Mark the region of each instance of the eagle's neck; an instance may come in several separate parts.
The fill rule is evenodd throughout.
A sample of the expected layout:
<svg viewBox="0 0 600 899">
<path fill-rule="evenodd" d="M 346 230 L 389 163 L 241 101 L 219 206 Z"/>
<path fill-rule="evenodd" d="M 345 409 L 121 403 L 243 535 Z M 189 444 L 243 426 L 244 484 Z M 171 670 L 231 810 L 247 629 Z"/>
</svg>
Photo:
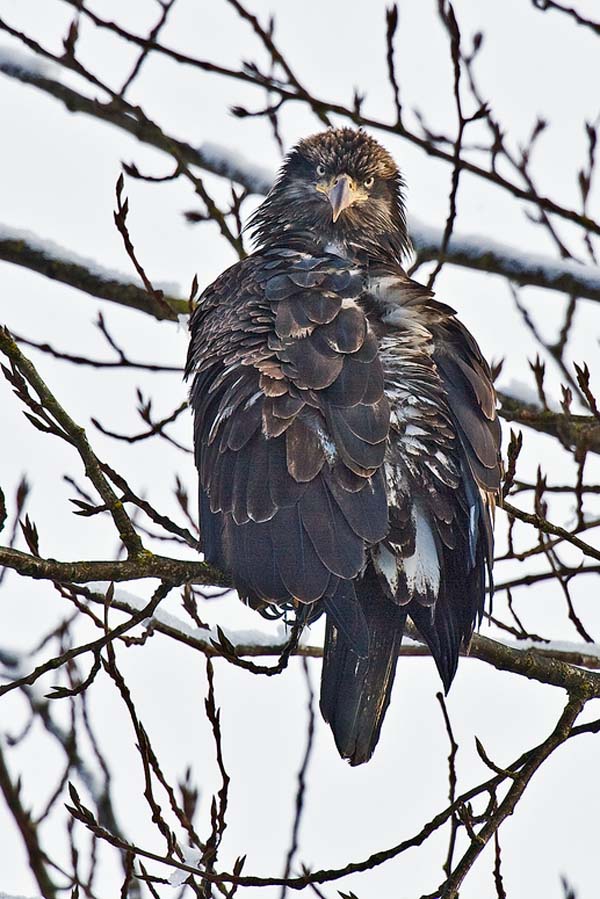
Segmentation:
<svg viewBox="0 0 600 899">
<path fill-rule="evenodd" d="M 401 270 L 400 257 L 397 247 L 393 247 L 385 243 L 381 245 L 364 240 L 353 240 L 331 231 L 324 233 L 317 233 L 307 230 L 301 230 L 288 226 L 260 241 L 257 247 L 258 252 L 278 248 L 294 250 L 316 256 L 324 254 L 334 255 L 353 263 L 360 263 L 366 266 L 383 266 Z"/>
</svg>

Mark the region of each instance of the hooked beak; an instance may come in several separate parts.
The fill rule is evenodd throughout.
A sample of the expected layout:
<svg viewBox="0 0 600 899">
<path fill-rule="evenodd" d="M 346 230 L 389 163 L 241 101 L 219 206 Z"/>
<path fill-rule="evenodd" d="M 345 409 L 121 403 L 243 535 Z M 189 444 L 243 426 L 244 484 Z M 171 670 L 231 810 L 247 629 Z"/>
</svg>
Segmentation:
<svg viewBox="0 0 600 899">
<path fill-rule="evenodd" d="M 333 222 L 336 222 L 343 210 L 351 206 L 355 200 L 356 194 L 356 190 L 352 180 L 346 173 L 339 176 L 334 185 L 326 194 L 331 204 Z"/>
</svg>

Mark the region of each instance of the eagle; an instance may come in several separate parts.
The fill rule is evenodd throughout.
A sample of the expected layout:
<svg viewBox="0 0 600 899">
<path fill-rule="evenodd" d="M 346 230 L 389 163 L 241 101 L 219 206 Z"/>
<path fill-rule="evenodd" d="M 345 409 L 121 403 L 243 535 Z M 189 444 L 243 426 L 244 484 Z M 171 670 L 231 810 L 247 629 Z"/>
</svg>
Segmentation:
<svg viewBox="0 0 600 899">
<path fill-rule="evenodd" d="M 229 573 L 241 599 L 259 611 L 288 610 L 300 627 L 327 616 L 319 708 L 332 730 L 339 754 L 355 766 L 372 757 L 390 698 L 403 631 L 409 616 L 428 646 L 447 692 L 455 675 L 459 653 L 482 618 L 493 557 L 493 512 L 501 488 L 500 430 L 490 369 L 473 337 L 448 306 L 434 299 L 431 291 L 408 276 L 402 265 L 412 250 L 405 217 L 404 180 L 391 154 L 362 129 L 330 129 L 301 140 L 288 154 L 273 187 L 250 221 L 255 251 L 223 272 L 202 294 L 190 318 L 191 337 L 187 361 L 199 488 L 200 548 L 208 562 Z"/>
</svg>

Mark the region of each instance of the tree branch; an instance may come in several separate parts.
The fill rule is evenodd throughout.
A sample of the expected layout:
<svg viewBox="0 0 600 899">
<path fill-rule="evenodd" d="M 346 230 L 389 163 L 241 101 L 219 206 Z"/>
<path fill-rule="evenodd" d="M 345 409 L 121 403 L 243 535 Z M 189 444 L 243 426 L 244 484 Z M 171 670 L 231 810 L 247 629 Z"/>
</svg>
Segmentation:
<svg viewBox="0 0 600 899">
<path fill-rule="evenodd" d="M 43 430 L 60 436 L 75 447 L 85 467 L 86 474 L 104 501 L 112 517 L 120 537 L 128 552 L 129 557 L 133 557 L 144 551 L 143 544 L 123 506 L 104 474 L 99 460 L 90 446 L 84 429 L 76 424 L 57 401 L 31 362 L 22 353 L 7 329 L 0 327 L 0 349 L 11 361 L 14 371 L 18 372 L 22 382 L 15 382 L 8 371 L 4 371 L 12 382 L 21 400 L 37 414 L 29 419 Z M 41 405 L 30 398 L 27 390 L 26 383 L 33 388 L 41 401 Z M 41 423 L 38 416 L 44 417 Z M 52 423 L 57 422 L 58 428 Z"/>
<path fill-rule="evenodd" d="M 222 586 L 230 586 L 230 580 L 207 563 L 174 559 L 154 554 L 146 550 L 135 558 L 124 560 L 61 561 L 37 557 L 9 547 L 0 547 L 0 565 L 16 571 L 20 574 L 35 579 L 43 579 L 65 584 L 76 583 L 80 584 L 101 581 L 111 581 L 120 582 L 137 579 L 158 578 L 174 585 L 179 585 L 187 582 L 205 585 Z"/>
<path fill-rule="evenodd" d="M 177 314 L 186 314 L 189 310 L 187 300 L 166 297 L 160 302 L 142 287 L 129 282 L 126 275 L 119 276 L 99 266 L 90 267 L 69 251 L 35 239 L 34 235 L 0 226 L 0 259 L 30 269 L 57 281 L 67 284 L 92 296 L 145 312 L 160 320 L 164 319 L 177 320 Z"/>
<path fill-rule="evenodd" d="M 25 576 L 65 583 L 92 583 L 96 581 L 122 581 L 147 578 L 158 578 L 172 585 L 179 585 L 187 582 L 218 586 L 230 586 L 230 579 L 204 562 L 188 562 L 147 553 L 141 558 L 122 561 L 102 561 L 60 562 L 50 559 L 41 559 L 13 549 L 0 547 L 0 565 L 5 565 Z M 569 663 L 574 660 L 579 664 L 586 664 L 586 647 L 582 648 L 581 655 L 568 651 L 563 656 L 570 661 L 563 661 L 561 652 L 542 647 L 518 649 L 475 633 L 465 654 L 486 662 L 501 670 L 509 671 L 543 683 L 567 689 L 583 689 L 600 697 L 600 675 L 580 669 Z M 241 644 L 235 647 L 238 656 L 280 654 L 285 645 L 268 644 L 259 646 Z M 196 640 L 182 640 L 205 652 L 220 654 L 207 633 Z M 156 630 L 181 639 L 172 625 L 157 621 Z M 112 603 L 115 608 L 134 614 L 135 607 L 115 598 Z M 423 639 L 413 625 L 407 624 L 406 635 L 422 644 Z M 322 649 L 314 647 L 301 648 L 294 654 L 309 655 L 322 655 Z M 597 664 L 597 659 L 591 655 L 590 664 Z"/>
<path fill-rule="evenodd" d="M 543 409 L 542 407 L 525 401 L 498 390 L 498 397 L 501 403 L 499 414 L 504 420 L 521 424 L 559 439 L 573 448 L 580 446 L 591 452 L 600 453 L 600 425 L 594 416 L 567 414 Z"/>
<path fill-rule="evenodd" d="M 535 286 L 600 302 L 600 268 L 569 260 L 557 259 L 540 254 L 522 252 L 513 247 L 485 238 L 456 234 L 451 238 L 444 256 L 440 258 L 441 236 L 439 229 L 419 223 L 412 218 L 410 222 L 411 238 L 420 263 L 440 259 L 453 265 L 500 275 L 521 286 Z"/>
<path fill-rule="evenodd" d="M 573 724 L 586 704 L 586 696 L 575 695 L 571 696 L 555 728 L 548 738 L 532 753 L 523 767 L 516 775 L 506 796 L 484 825 L 474 836 L 469 847 L 456 867 L 448 878 L 432 896 L 422 899 L 435 899 L 442 894 L 445 899 L 457 899 L 459 889 L 466 876 L 479 856 L 505 819 L 512 814 L 519 800 L 533 776 L 547 758 L 563 743 L 570 737 Z"/>
<path fill-rule="evenodd" d="M 31 814 L 22 806 L 19 781 L 16 786 L 12 781 L 5 760 L 1 744 L 0 746 L 0 789 L 20 831 L 27 851 L 31 870 L 45 899 L 55 899 L 57 892 L 56 886 L 52 881 L 46 868 L 46 858 L 38 839 L 37 827 L 32 819 Z"/>
<path fill-rule="evenodd" d="M 139 140 L 165 152 L 177 160 L 226 178 L 244 187 L 252 193 L 266 196 L 276 175 L 267 169 L 248 162 L 238 153 L 209 142 L 197 147 L 166 134 L 159 126 L 145 118 L 135 118 L 113 103 L 105 103 L 89 98 L 59 82 L 41 75 L 37 72 L 11 67 L 7 62 L 0 60 L 0 71 L 25 83 L 31 84 L 59 100 L 72 112 L 82 112 L 105 121 L 134 135 Z M 552 290 L 568 292 L 580 297 L 600 301 L 600 268 L 533 254 L 526 254 L 514 248 L 483 239 L 456 235 L 450 241 L 443 261 L 472 269 L 488 271 L 507 277 L 519 284 L 543 287 Z M 410 227 L 413 243 L 421 261 L 438 260 L 443 238 L 441 229 L 430 227 L 412 217 Z M 169 299 L 169 303 L 178 311 L 187 312 L 187 301 Z M 145 298 L 146 307 L 129 304 L 148 312 L 149 298 Z M 373 127 L 377 127 L 377 123 L 365 122 Z M 448 154 L 448 160 L 452 161 L 452 155 Z"/>
<path fill-rule="evenodd" d="M 148 47 L 180 63 L 188 64 L 204 71 L 252 84 L 260 88 L 265 88 L 277 94 L 283 101 L 307 103 L 319 118 L 329 113 L 341 116 L 358 126 L 368 127 L 388 133 L 395 134 L 414 144 L 431 156 L 450 163 L 454 163 L 454 154 L 446 151 L 427 138 L 410 131 L 399 122 L 391 124 L 364 116 L 355 108 L 309 94 L 292 79 L 286 84 L 262 74 L 256 65 L 250 63 L 239 70 L 225 67 L 181 53 L 157 42 L 131 32 L 114 22 L 103 19 L 78 0 L 64 0 L 93 21 L 96 26 L 113 32 L 123 39 L 144 48 Z M 515 197 L 533 203 L 548 212 L 553 213 L 595 234 L 600 234 L 600 225 L 588 216 L 564 207 L 547 197 L 538 195 L 530 189 L 525 189 L 505 178 L 498 171 L 485 169 L 463 158 L 460 162 L 460 168 L 501 187 Z M 62 59 L 54 56 L 0 19 L 0 27 L 19 39 L 36 52 L 53 61 L 64 64 Z M 90 75 L 78 67 L 79 74 Z M 24 75 L 20 80 L 27 80 Z"/>
</svg>

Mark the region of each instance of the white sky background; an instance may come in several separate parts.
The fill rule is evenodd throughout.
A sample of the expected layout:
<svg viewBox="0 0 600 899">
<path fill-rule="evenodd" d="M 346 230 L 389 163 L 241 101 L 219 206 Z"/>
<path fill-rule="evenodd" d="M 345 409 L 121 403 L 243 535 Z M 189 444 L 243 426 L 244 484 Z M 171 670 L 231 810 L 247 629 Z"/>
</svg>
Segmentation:
<svg viewBox="0 0 600 899">
<path fill-rule="evenodd" d="M 431 659 L 402 659 L 379 747 L 372 762 L 355 771 L 339 760 L 328 729 L 319 718 L 297 858 L 314 868 L 335 867 L 406 839 L 446 805 L 448 744 L 435 693 L 441 688 Z M 0 224 L 29 230 L 116 270 L 131 271 L 111 216 L 121 160 L 134 161 L 143 172 L 166 174 L 172 164 L 165 156 L 99 121 L 67 112 L 59 102 L 6 77 L 0 77 Z M 482 85 L 514 145 L 525 142 L 537 115 L 548 118 L 552 126 L 541 139 L 534 158 L 538 189 L 566 205 L 577 205 L 576 173 L 585 160 L 584 120 L 598 116 L 598 39 L 559 14 L 540 14 L 525 0 L 457 0 L 455 7 L 465 41 L 478 29 L 487 35 L 478 63 Z M 230 810 L 218 868 L 230 868 L 237 854 L 248 854 L 247 873 L 278 875 L 283 869 L 293 812 L 297 768 L 304 750 L 306 691 L 298 662 L 279 678 L 259 678 L 216 661 L 216 692 L 222 711 L 226 762 L 232 778 Z M 597 741 L 585 735 L 559 750 L 533 780 L 513 817 L 501 829 L 505 886 L 510 899 L 562 896 L 560 873 L 567 875 L 582 899 L 596 896 L 600 873 L 596 833 L 600 790 Z M 254 1 L 251 8 L 263 19 L 275 8 L 278 42 L 301 79 L 318 94 L 350 103 L 353 87 L 367 93 L 366 113 L 391 120 L 392 108 L 385 62 L 385 3 Z M 178 472 L 194 498 L 196 481 L 192 457 L 155 442 L 130 447 L 101 437 L 89 423 L 92 415 L 111 429 L 132 433 L 142 428 L 135 412 L 135 386 L 154 397 L 156 412 L 168 414 L 186 395 L 179 376 L 78 369 L 29 350 L 48 384 L 76 421 L 88 427 L 96 449 L 167 514 L 179 518 L 171 493 Z M 176 364 L 184 359 L 188 335 L 180 328 L 93 298 L 16 266 L 0 263 L 0 317 L 16 332 L 72 352 L 109 357 L 93 324 L 99 309 L 131 358 Z M 144 723 L 172 782 L 191 765 L 206 817 L 216 783 L 210 731 L 203 713 L 204 663 L 202 656 L 157 635 L 141 649 L 116 648 Z M 31 429 L 6 384 L 0 382 L 0 480 L 9 501 L 23 471 L 34 484 L 29 513 L 40 530 L 42 554 L 62 559 L 111 557 L 116 547 L 113 529 L 107 522 L 73 517 L 67 500 L 74 492 L 61 478 L 67 472 L 82 480 L 80 465 L 66 446 Z M 458 744 L 459 791 L 483 780 L 486 773 L 473 748 L 476 734 L 499 766 L 549 735 L 565 700 L 563 694 L 469 660 L 462 662 L 448 704 Z M 211 140 L 241 151 L 251 161 L 275 170 L 280 156 L 265 121 L 233 119 L 227 108 L 237 104 L 259 107 L 265 98 L 251 87 L 150 57 L 129 96 L 170 133 L 196 144 Z M 179 283 L 185 296 L 194 274 L 206 285 L 235 258 L 213 224 L 187 227 L 181 211 L 201 207 L 184 181 L 155 186 L 127 180 L 131 235 L 152 279 Z M 505 357 L 503 385 L 515 380 L 533 385 L 527 362 L 538 350 L 524 331 L 504 280 L 446 266 L 436 285 L 437 296 L 456 307 L 489 358 Z M 401 4 L 397 56 L 404 108 L 420 107 L 434 131 L 454 132 L 454 110 L 448 45 L 431 0 L 407 0 Z M 89 693 L 96 726 L 115 768 L 115 795 L 123 827 L 138 844 L 160 848 L 147 814 L 131 728 L 111 682 L 100 676 Z M 194 55 L 231 65 L 262 56 L 252 33 L 223 1 L 178 0 L 162 42 Z M 455 230 L 536 252 L 555 252 L 544 232 L 530 223 L 517 203 L 483 182 L 463 177 Z M 421 848 L 339 886 L 365 899 L 414 899 L 440 883 L 446 846 L 445 830 Z M 0 605 L 0 646 L 26 649 L 67 610 L 51 587 L 8 576 Z M 383 138 L 406 174 L 409 211 L 427 224 L 444 226 L 451 169 L 397 139 Z M 39 811 L 59 774 L 63 756 L 35 730 L 18 753 L 9 754 L 12 773 L 22 772 L 25 800 Z M 58 0 L 0 0 L 0 15 L 58 52 L 73 10 Z M 136 53 L 83 21 L 77 55 L 115 87 L 125 79 Z M 577 640 L 557 590 L 545 584 L 516 598 L 526 625 L 549 637 Z M 22 844 L 12 820 L 0 803 L 0 892 L 36 894 Z M 550 440 L 528 432 L 518 475 L 533 478 L 538 462 L 557 479 L 571 476 L 565 457 Z M 579 301 L 571 353 L 576 362 L 586 358 L 598 378 L 598 311 L 596 303 Z M 97 12 L 141 33 L 150 29 L 159 7 L 149 0 L 97 0 Z M 557 293 L 529 288 L 522 293 L 545 335 L 554 337 L 566 301 Z M 231 598 L 199 610 L 208 621 L 268 630 L 269 625 Z M 493 896 L 492 855 L 488 846 L 461 891 L 461 899 Z M 281 117 L 286 145 L 320 127 L 306 110 L 292 104 Z M 593 634 L 600 634 L 597 587 L 589 577 L 575 591 L 577 607 Z M 14 693 L 3 701 L 0 730 L 15 733 L 24 719 L 23 701 Z M 105 898 L 116 895 L 122 874 L 105 863 L 97 888 Z M 190 446 L 191 422 L 187 416 L 170 432 Z M 226 197 L 229 185 L 207 174 L 206 185 L 216 197 Z M 578 232 L 561 225 L 561 232 L 583 258 Z M 598 18 L 598 4 L 578 2 L 580 12 Z M 514 564 L 500 567 L 499 580 L 522 571 Z M 246 896 L 276 897 L 280 890 L 247 891 Z M 310 661 L 313 684 L 318 685 L 320 662 Z M 588 476 L 597 482 L 600 465 L 592 458 Z M 548 364 L 548 383 L 556 389 L 560 379 Z M 84 84 L 63 72 L 63 80 L 88 92 Z M 150 597 L 150 584 L 137 585 L 138 596 Z M 0 48 L 18 46 L 0 34 Z M 175 593 L 165 607 L 177 613 Z"/>
</svg>

